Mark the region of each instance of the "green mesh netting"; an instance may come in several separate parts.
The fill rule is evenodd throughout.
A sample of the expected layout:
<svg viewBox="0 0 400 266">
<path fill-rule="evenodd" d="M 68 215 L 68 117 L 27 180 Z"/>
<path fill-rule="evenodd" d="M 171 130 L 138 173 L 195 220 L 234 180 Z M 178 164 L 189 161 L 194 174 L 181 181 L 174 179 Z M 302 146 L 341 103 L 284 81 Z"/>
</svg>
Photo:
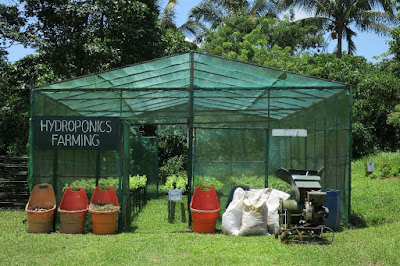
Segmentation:
<svg viewBox="0 0 400 266">
<path fill-rule="evenodd" d="M 159 180 L 159 169 L 158 154 L 157 137 L 146 137 L 142 136 L 137 128 L 131 128 L 131 140 L 130 144 L 131 152 L 131 175 L 146 175 L 147 178 L 148 194 L 150 196 L 155 193 L 158 196 Z"/>
<path fill-rule="evenodd" d="M 206 177 L 211 177 L 222 183 L 221 195 L 226 195 L 233 186 L 237 184 L 285 188 L 274 175 L 274 169 L 282 167 L 292 169 L 319 169 L 323 167 L 322 182 L 323 189 L 340 189 L 342 219 L 348 221 L 350 209 L 351 117 L 351 89 L 344 84 L 317 79 L 282 71 L 198 53 L 189 53 L 160 59 L 106 72 L 32 89 L 31 119 L 40 116 L 66 116 L 117 117 L 135 127 L 148 124 L 158 125 L 159 135 L 171 134 L 171 126 L 187 130 L 189 150 L 188 174 L 193 186 L 201 184 Z M 33 149 L 34 134 L 30 134 L 31 157 L 30 162 L 30 184 L 54 180 L 60 184 L 77 178 L 94 176 L 96 171 L 96 151 L 59 151 L 57 155 L 52 151 L 38 151 Z M 156 160 L 156 144 L 154 139 L 146 139 L 133 131 L 125 129 L 123 146 L 117 151 L 101 151 L 100 176 L 121 176 L 122 184 L 127 173 L 146 173 L 151 180 L 158 180 L 158 164 Z M 293 129 L 306 130 L 306 136 L 276 136 L 272 134 L 273 129 L 288 130 Z M 129 172 L 123 161 L 131 154 L 133 149 Z M 53 172 L 55 155 L 57 159 L 57 173 Z M 176 130 L 176 134 L 182 134 L 181 130 Z M 126 140 L 131 133 L 131 139 Z"/>
</svg>

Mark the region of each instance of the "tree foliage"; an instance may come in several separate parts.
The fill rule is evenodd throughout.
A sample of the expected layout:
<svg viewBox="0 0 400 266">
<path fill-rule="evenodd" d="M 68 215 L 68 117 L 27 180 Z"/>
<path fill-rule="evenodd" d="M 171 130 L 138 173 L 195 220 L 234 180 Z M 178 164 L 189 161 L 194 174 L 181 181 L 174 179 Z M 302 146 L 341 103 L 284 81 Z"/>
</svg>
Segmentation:
<svg viewBox="0 0 400 266">
<path fill-rule="evenodd" d="M 74 1 L 64 0 L 60 1 L 28 0 L 25 3 L 26 15 L 34 19 L 32 25 L 42 41 L 34 43 L 34 47 L 38 49 L 44 62 L 60 77 L 67 78 L 96 72 L 107 69 L 152 59 L 160 55 L 160 30 L 157 24 L 157 11 L 154 1 L 124 0 L 108 1 L 104 0 L 92 1 Z"/>
<path fill-rule="evenodd" d="M 263 0 L 256 0 L 252 1 L 244 0 L 233 1 L 229 0 L 203 0 L 200 4 L 194 7 L 190 12 L 189 19 L 212 25 L 211 26 L 211 29 L 216 28 L 222 24 L 225 19 L 243 16 L 255 18 L 258 17 L 277 17 L 277 12 L 276 5 L 275 1 Z"/>
<path fill-rule="evenodd" d="M 31 35 L 29 31 L 24 29 L 26 22 L 26 18 L 22 15 L 17 6 L 8 6 L 4 4 L 0 3 L 0 59 L 5 60 L 5 56 L 7 53 L 5 49 L 11 46 L 16 43 L 26 45 L 29 43 Z"/>
<path fill-rule="evenodd" d="M 300 27 L 300 25 L 293 23 L 287 18 L 282 20 L 271 18 L 265 18 L 259 19 L 247 16 L 239 16 L 225 19 L 223 24 L 215 29 L 210 31 L 206 36 L 206 42 L 202 45 L 202 50 L 208 53 L 249 62 L 259 63 L 263 64 L 265 60 L 271 56 L 271 51 L 276 51 L 280 49 L 288 50 L 289 54 L 314 48 L 322 48 L 324 45 L 322 34 L 316 27 Z"/>
<path fill-rule="evenodd" d="M 322 0 L 283 0 L 281 6 L 285 8 L 292 6 L 303 9 L 304 11 L 312 13 L 314 17 L 305 18 L 300 21 L 305 25 L 315 25 L 331 33 L 331 38 L 337 41 L 337 57 L 342 57 L 342 40 L 345 39 L 348 45 L 348 54 L 353 54 L 356 48 L 352 38 L 356 36 L 356 32 L 351 28 L 354 26 L 360 31 L 372 31 L 379 34 L 389 34 L 390 30 L 388 25 L 394 22 L 394 6 L 392 1 L 388 0 L 342 0 L 338 1 Z"/>
<path fill-rule="evenodd" d="M 186 33 L 188 33 L 195 37 L 196 42 L 202 43 L 206 34 L 208 33 L 209 29 L 213 30 L 223 25 L 225 20 L 229 18 L 244 17 L 258 18 L 267 17 L 271 17 L 276 18 L 278 14 L 278 9 L 276 9 L 276 1 L 264 0 L 256 0 L 252 1 L 244 0 L 233 1 L 229 0 L 204 0 L 190 10 L 189 19 L 185 24 Z"/>
<path fill-rule="evenodd" d="M 198 47 L 194 44 L 185 40 L 185 37 L 182 32 L 177 29 L 171 28 L 163 29 L 163 30 L 161 38 L 163 50 L 163 56 L 165 56 L 182 53 L 188 52 L 192 50 L 196 50 Z"/>
<path fill-rule="evenodd" d="M 55 79 L 54 75 L 48 67 L 40 62 L 39 57 L 31 55 L 13 64 L 9 64 L 7 68 L 3 70 L 0 76 L 5 81 L 0 92 L 0 154 L 26 154 L 26 146 L 28 138 L 29 126 L 30 94 L 30 88 L 39 86 L 50 82 Z"/>
</svg>

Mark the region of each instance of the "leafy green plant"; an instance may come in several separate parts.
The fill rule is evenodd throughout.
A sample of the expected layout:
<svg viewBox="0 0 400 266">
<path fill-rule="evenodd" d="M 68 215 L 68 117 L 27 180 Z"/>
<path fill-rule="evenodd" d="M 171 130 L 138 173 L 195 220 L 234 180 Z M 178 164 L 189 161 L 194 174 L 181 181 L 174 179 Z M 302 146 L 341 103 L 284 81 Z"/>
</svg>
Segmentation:
<svg viewBox="0 0 400 266">
<path fill-rule="evenodd" d="M 100 187 L 101 186 L 110 186 L 114 187 L 115 190 L 118 190 L 119 184 L 119 179 L 117 178 L 111 177 L 107 177 L 109 178 L 100 178 L 98 183 Z"/>
<path fill-rule="evenodd" d="M 224 184 L 216 178 L 215 177 L 207 176 L 199 176 L 195 178 L 195 184 L 198 186 L 210 186 L 214 187 L 216 191 L 221 191 L 223 187 Z"/>
<path fill-rule="evenodd" d="M 167 177 L 165 185 L 160 186 L 160 190 L 163 192 L 167 192 L 168 189 L 172 189 L 174 188 L 174 184 L 176 185 L 176 189 L 183 189 L 184 192 L 186 190 L 187 182 L 187 174 L 183 172 L 179 173 L 181 174 L 175 175 L 171 175 Z"/>
<path fill-rule="evenodd" d="M 65 183 L 63 190 L 64 191 L 69 187 L 75 186 L 79 186 L 83 187 L 86 191 L 88 195 L 89 199 L 90 198 L 96 185 L 96 179 L 94 178 L 84 178 L 82 179 L 74 180 L 71 184 Z M 143 176 L 139 175 L 134 175 L 136 176 L 130 176 L 129 179 L 129 188 L 130 190 L 134 190 L 141 187 L 145 187 L 147 182 L 147 178 L 144 174 Z M 116 190 L 118 190 L 119 186 L 119 178 L 113 177 L 109 177 L 107 178 L 100 178 L 98 184 L 100 185 L 107 186 L 111 186 Z"/>
<path fill-rule="evenodd" d="M 186 158 L 187 157 L 182 155 L 178 155 L 173 157 L 166 160 L 160 168 L 160 174 L 161 182 L 166 182 L 168 176 L 179 175 L 184 171 L 185 171 L 185 166 L 184 166 Z"/>
<path fill-rule="evenodd" d="M 63 188 L 63 192 L 64 191 L 69 187 L 79 186 L 84 188 L 86 191 L 88 195 L 88 198 L 92 194 L 95 187 L 96 181 L 96 179 L 94 178 L 81 178 L 83 179 L 78 179 L 73 181 L 71 184 L 65 183 Z"/>
<path fill-rule="evenodd" d="M 268 179 L 268 187 L 283 191 L 287 191 L 291 190 L 292 186 L 279 178 L 275 176 L 269 176 Z"/>
<path fill-rule="evenodd" d="M 381 178 L 387 178 L 391 176 L 392 174 L 392 169 L 390 165 L 386 163 L 385 162 L 380 170 L 381 176 L 380 174 Z"/>
<path fill-rule="evenodd" d="M 134 176 L 130 176 L 129 184 L 129 188 L 130 190 L 134 190 L 143 187 L 145 187 L 147 182 L 147 178 L 146 175 L 136 175 Z"/>
<path fill-rule="evenodd" d="M 376 170 L 375 172 L 372 172 L 369 176 L 370 179 L 377 179 L 378 178 L 378 174 Z"/>
</svg>

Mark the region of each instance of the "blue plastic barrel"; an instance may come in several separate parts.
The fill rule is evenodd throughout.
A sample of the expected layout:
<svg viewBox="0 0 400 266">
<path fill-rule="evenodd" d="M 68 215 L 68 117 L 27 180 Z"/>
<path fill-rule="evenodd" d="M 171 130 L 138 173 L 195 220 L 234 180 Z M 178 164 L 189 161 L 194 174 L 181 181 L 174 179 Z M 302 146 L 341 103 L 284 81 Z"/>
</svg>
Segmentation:
<svg viewBox="0 0 400 266">
<path fill-rule="evenodd" d="M 340 211 L 340 191 L 338 190 L 328 190 L 327 193 L 327 202 L 323 205 L 326 206 L 329 210 L 329 215 L 327 219 L 325 220 L 324 224 L 334 230 L 338 230 L 340 227 L 341 220 Z"/>
</svg>

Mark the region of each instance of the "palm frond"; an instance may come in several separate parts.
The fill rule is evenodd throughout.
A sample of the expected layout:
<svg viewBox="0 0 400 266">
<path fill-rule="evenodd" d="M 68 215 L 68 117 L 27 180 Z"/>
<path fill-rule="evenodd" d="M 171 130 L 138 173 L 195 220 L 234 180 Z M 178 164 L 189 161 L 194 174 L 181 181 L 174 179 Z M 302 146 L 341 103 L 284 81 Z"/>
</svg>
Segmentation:
<svg viewBox="0 0 400 266">
<path fill-rule="evenodd" d="M 344 36 L 342 37 L 345 37 L 348 45 L 348 54 L 353 55 L 355 53 L 356 49 L 355 42 L 354 44 L 353 37 L 356 37 L 357 33 L 352 30 L 348 27 L 345 27 L 344 32 Z"/>
<path fill-rule="evenodd" d="M 317 1 L 319 0 L 283 0 L 288 3 L 285 5 L 290 4 L 287 6 L 291 6 L 300 8 L 306 12 L 310 13 L 311 12 L 315 11 L 317 5 L 321 5 L 325 6 L 327 1 L 328 0 Z"/>
<path fill-rule="evenodd" d="M 234 16 L 246 13 L 249 8 L 249 4 L 250 5 L 248 0 L 207 0 L 210 2 L 214 3 L 219 9 L 224 10 L 227 15 Z"/>
<path fill-rule="evenodd" d="M 395 10 L 395 5 L 394 1 L 390 0 L 370 0 L 369 2 L 368 0 L 370 7 L 371 5 L 371 10 L 382 10 L 392 16 L 395 16 L 394 12 Z"/>
<path fill-rule="evenodd" d="M 253 4 L 248 12 L 251 16 L 256 17 L 268 16 L 269 17 L 277 17 L 278 14 L 277 5 L 274 1 L 268 0 L 254 0 Z"/>
<path fill-rule="evenodd" d="M 309 9 L 308 12 L 312 12 L 316 15 L 314 16 L 319 16 L 332 17 L 333 12 L 334 13 L 336 13 L 337 10 L 341 8 L 341 6 L 339 5 L 337 5 L 341 3 L 341 1 L 330 0 L 326 1 L 317 1 L 314 8 L 312 7 L 307 8 Z"/>
<path fill-rule="evenodd" d="M 209 23 L 214 24 L 220 22 L 224 16 L 224 15 L 221 9 L 219 9 L 214 5 L 208 1 L 203 1 L 198 5 L 191 9 L 189 13 L 189 20 L 193 21 Z"/>
<path fill-rule="evenodd" d="M 175 14 L 175 9 L 178 3 L 178 0 L 169 0 L 161 16 L 160 20 L 160 24 L 161 28 L 163 28 L 176 27 L 175 22 L 174 24 Z"/>
<path fill-rule="evenodd" d="M 372 21 L 367 24 L 361 25 L 361 26 L 357 24 L 357 28 L 361 31 L 372 31 L 377 34 L 379 35 L 386 36 L 390 36 L 390 31 L 391 33 L 392 28 L 383 23 L 375 22 Z"/>
<path fill-rule="evenodd" d="M 201 23 L 197 21 L 193 21 L 189 20 L 179 27 L 178 30 L 182 32 L 182 33 L 190 39 L 194 39 L 197 44 L 201 43 L 204 38 L 205 34 L 208 32 L 208 28 L 204 25 Z"/>
<path fill-rule="evenodd" d="M 307 17 L 309 18 L 305 18 L 294 21 L 302 26 L 314 26 L 320 29 L 322 29 L 324 28 L 332 21 L 331 18 L 327 17 Z"/>
<path fill-rule="evenodd" d="M 399 21 L 396 17 L 382 10 L 368 10 L 366 11 L 360 12 L 355 16 L 356 20 L 358 20 L 362 22 L 365 21 L 373 21 L 389 25 L 397 25 Z"/>
</svg>

